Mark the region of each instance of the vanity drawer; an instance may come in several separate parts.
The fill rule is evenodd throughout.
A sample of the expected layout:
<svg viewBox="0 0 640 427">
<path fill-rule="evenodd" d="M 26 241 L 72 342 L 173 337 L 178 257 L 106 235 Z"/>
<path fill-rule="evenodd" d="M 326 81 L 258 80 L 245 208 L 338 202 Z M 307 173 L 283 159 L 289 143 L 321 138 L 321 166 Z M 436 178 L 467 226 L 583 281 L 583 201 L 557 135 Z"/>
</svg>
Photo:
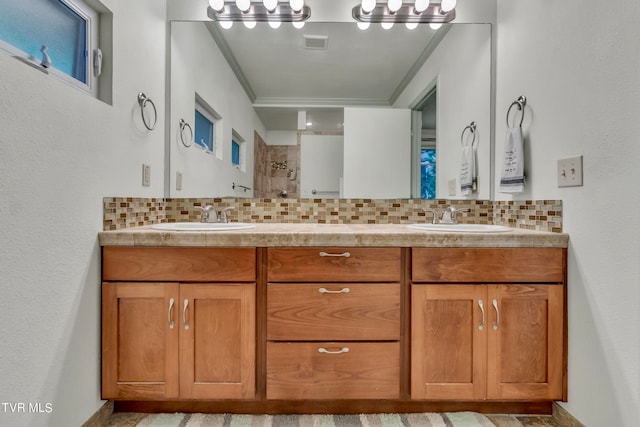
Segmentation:
<svg viewBox="0 0 640 427">
<path fill-rule="evenodd" d="M 268 248 L 268 281 L 275 282 L 391 282 L 400 280 L 401 265 L 400 260 L 400 248 L 365 248 L 343 247 L 328 247 L 324 248 Z"/>
<path fill-rule="evenodd" d="M 564 277 L 565 251 L 561 248 L 412 248 L 412 282 L 437 282 L 520 283 L 563 283 Z"/>
<path fill-rule="evenodd" d="M 395 399 L 399 398 L 400 358 L 400 351 L 398 342 L 388 343 L 336 342 L 322 343 L 271 343 L 267 344 L 267 399 Z"/>
<path fill-rule="evenodd" d="M 385 284 L 341 284 L 337 283 L 313 284 L 271 284 L 267 285 L 267 340 L 307 341 L 318 340 L 353 340 L 360 341 L 383 340 L 398 340 L 400 336 L 400 287 L 399 283 Z"/>
<path fill-rule="evenodd" d="M 255 281 L 256 273 L 256 256 L 254 248 L 199 248 L 177 247 L 128 247 L 112 246 L 103 248 L 103 281 L 177 281 L 250 282 Z"/>
</svg>

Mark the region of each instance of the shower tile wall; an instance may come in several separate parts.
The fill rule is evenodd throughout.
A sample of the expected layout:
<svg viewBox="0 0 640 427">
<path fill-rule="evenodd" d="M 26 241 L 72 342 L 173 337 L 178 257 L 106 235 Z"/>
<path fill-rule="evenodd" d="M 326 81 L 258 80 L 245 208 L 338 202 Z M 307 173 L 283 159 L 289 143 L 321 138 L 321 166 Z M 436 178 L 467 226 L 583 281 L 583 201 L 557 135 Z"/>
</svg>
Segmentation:
<svg viewBox="0 0 640 427">
<path fill-rule="evenodd" d="M 299 145 L 268 145 L 256 132 L 255 137 L 254 190 L 254 196 L 257 198 L 268 198 L 285 197 L 282 192 L 285 192 L 287 198 L 298 198 L 298 189 L 297 170 L 299 154 Z M 282 164 L 286 161 L 287 166 L 283 169 L 277 169 L 271 166 L 275 162 Z"/>
</svg>

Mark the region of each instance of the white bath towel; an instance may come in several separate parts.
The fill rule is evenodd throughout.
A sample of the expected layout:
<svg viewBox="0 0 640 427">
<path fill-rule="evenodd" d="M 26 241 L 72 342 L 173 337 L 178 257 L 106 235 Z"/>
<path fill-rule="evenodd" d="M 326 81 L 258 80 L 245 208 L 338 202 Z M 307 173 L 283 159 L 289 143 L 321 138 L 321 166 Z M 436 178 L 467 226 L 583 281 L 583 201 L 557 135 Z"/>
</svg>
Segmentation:
<svg viewBox="0 0 640 427">
<path fill-rule="evenodd" d="M 501 177 L 499 188 L 499 192 L 506 193 L 520 193 L 524 191 L 525 180 L 524 173 L 524 151 L 522 131 L 522 127 L 518 126 L 513 128 L 508 128 L 504 148 L 503 163 Z"/>
<path fill-rule="evenodd" d="M 477 190 L 477 181 L 476 174 L 475 153 L 472 143 L 467 145 L 463 145 L 462 152 L 460 178 L 460 183 L 461 195 L 466 196 L 470 195 Z"/>
</svg>

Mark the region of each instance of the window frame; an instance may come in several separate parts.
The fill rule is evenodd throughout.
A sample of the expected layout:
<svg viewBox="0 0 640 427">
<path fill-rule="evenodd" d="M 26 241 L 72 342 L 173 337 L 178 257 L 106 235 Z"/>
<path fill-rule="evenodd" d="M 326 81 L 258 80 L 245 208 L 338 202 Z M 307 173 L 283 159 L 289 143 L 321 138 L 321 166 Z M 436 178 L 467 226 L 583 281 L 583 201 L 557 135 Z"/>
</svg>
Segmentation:
<svg viewBox="0 0 640 427">
<path fill-rule="evenodd" d="M 32 55 L 25 52 L 13 45 L 3 40 L 0 40 L 0 52 L 4 51 L 8 54 L 17 58 L 39 70 L 60 80 L 72 86 L 80 89 L 91 94 L 97 98 L 98 96 L 98 77 L 95 76 L 93 64 L 94 50 L 99 49 L 99 12 L 89 4 L 82 0 L 57 0 L 70 9 L 86 22 L 85 47 L 86 83 L 85 83 L 66 73 L 56 68 L 54 62 L 49 68 L 45 68 L 40 65 L 40 58 L 33 59 Z"/>
</svg>

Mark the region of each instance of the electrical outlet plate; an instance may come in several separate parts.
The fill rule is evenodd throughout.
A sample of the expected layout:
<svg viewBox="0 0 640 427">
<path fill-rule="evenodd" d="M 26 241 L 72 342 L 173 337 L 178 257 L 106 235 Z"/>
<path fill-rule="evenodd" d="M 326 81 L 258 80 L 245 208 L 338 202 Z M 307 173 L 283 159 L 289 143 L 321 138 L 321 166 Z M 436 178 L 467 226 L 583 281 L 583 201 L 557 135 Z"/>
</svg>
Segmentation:
<svg viewBox="0 0 640 427">
<path fill-rule="evenodd" d="M 583 155 L 572 157 L 558 160 L 557 167 L 557 175 L 558 187 L 568 187 L 583 186 Z"/>
<path fill-rule="evenodd" d="M 182 173 L 178 171 L 176 173 L 176 190 L 180 191 L 181 189 L 182 191 Z"/>
<path fill-rule="evenodd" d="M 145 186 L 149 187 L 151 182 L 150 171 L 150 165 L 146 164 L 142 164 L 142 185 Z"/>
<path fill-rule="evenodd" d="M 457 193 L 456 179 L 454 178 L 455 179 L 450 179 L 448 182 L 448 195 L 451 196 L 455 196 Z"/>
</svg>

